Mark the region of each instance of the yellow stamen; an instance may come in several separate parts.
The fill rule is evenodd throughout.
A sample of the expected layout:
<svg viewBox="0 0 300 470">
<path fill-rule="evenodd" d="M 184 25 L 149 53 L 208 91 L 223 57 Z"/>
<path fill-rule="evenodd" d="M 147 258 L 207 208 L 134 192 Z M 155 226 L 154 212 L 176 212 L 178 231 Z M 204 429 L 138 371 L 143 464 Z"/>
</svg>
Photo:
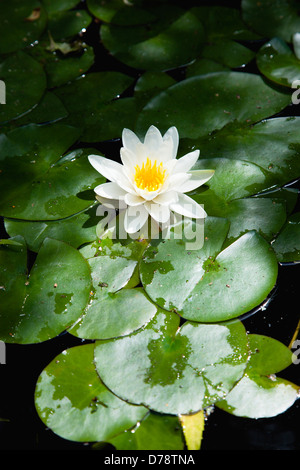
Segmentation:
<svg viewBox="0 0 300 470">
<path fill-rule="evenodd" d="M 166 178 L 166 170 L 163 169 L 163 165 L 161 162 L 158 166 L 156 159 L 153 164 L 149 158 L 147 158 L 147 162 L 142 165 L 141 167 L 138 165 L 135 166 L 135 175 L 134 180 L 137 187 L 144 190 L 151 191 L 155 191 L 159 189 L 163 184 Z"/>
</svg>

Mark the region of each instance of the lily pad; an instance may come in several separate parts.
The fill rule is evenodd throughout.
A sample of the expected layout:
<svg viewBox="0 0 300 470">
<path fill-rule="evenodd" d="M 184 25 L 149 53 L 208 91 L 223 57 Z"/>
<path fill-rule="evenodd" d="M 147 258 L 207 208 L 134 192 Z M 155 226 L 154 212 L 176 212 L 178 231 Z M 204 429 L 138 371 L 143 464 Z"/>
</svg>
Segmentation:
<svg viewBox="0 0 300 470">
<path fill-rule="evenodd" d="M 126 430 L 131 428 L 148 413 L 147 409 L 141 406 L 130 405 L 118 398 L 106 388 L 99 378 L 93 363 L 94 344 L 88 344 L 80 346 L 73 347 L 60 353 L 41 373 L 36 384 L 35 397 L 35 406 L 39 416 L 46 426 L 50 428 L 53 432 L 65 439 L 82 442 L 93 442 L 108 440 Z"/>
<path fill-rule="evenodd" d="M 241 126 L 236 123 L 226 126 L 221 130 L 201 139 L 186 140 L 181 143 L 182 147 L 181 154 L 198 147 L 201 151 L 201 158 L 217 158 L 219 157 L 247 161 L 256 164 L 268 172 L 268 178 L 272 177 L 272 184 L 281 186 L 295 179 L 295 176 L 300 175 L 300 146 L 299 131 L 300 117 L 296 116 L 289 117 L 280 117 L 264 120 L 252 126 Z"/>
<path fill-rule="evenodd" d="M 161 5 L 157 8 L 156 13 L 158 20 L 145 25 L 138 25 L 133 28 L 126 26 L 119 26 L 111 24 L 102 24 L 100 31 L 101 39 L 105 48 L 115 57 L 120 61 L 131 67 L 143 70 L 158 71 L 164 71 L 176 68 L 187 64 L 197 57 L 201 49 L 203 38 L 203 29 L 202 24 L 192 12 L 184 10 L 173 5 Z"/>
<path fill-rule="evenodd" d="M 280 232 L 276 238 L 272 246 L 276 254 L 278 261 L 282 263 L 296 262 L 300 261 L 300 213 L 298 212 L 289 217 L 285 225 Z"/>
<path fill-rule="evenodd" d="M 39 38 L 46 26 L 47 22 L 47 15 L 42 3 L 37 0 L 29 0 L 25 2 L 21 0 L 12 0 L 8 2 L 1 2 L 0 5 L 1 29 L 0 50 L 0 54 L 7 54 L 24 48 Z"/>
<path fill-rule="evenodd" d="M 222 38 L 222 39 L 211 41 L 207 44 L 205 44 L 203 48 L 200 57 L 213 60 L 230 68 L 234 68 L 243 67 L 251 61 L 255 56 L 255 54 L 252 50 L 237 42 L 232 40 Z"/>
<path fill-rule="evenodd" d="M 10 304 L 1 312 L 1 331 L 0 336 L 3 341 L 22 344 L 35 343 L 45 341 L 56 336 L 76 321 L 80 316 L 89 299 L 91 283 L 91 276 L 89 267 L 86 261 L 78 251 L 65 243 L 51 239 L 46 239 L 41 248 L 28 278 L 24 276 L 25 262 L 21 246 L 19 250 L 19 262 L 10 256 L 13 247 L 5 247 L 4 252 L 5 262 L 4 266 L 13 266 L 8 270 L 3 272 L 3 282 L 5 298 L 10 298 Z M 13 270 L 16 281 L 11 282 L 11 270 Z"/>
<path fill-rule="evenodd" d="M 81 129 L 81 139 L 85 141 L 98 141 L 110 139 L 112 135 L 106 134 L 105 129 L 113 113 L 114 119 L 113 124 L 115 127 L 119 119 L 120 106 L 123 107 L 123 111 L 129 110 L 127 114 L 129 117 L 133 109 L 134 103 L 130 101 L 124 109 L 123 101 L 119 105 L 119 100 L 115 100 L 133 83 L 133 78 L 120 72 L 109 71 L 107 72 L 98 72 L 90 73 L 73 81 L 68 84 L 55 89 L 55 93 L 61 100 L 70 114 L 64 121 L 65 123 Z M 112 107 L 107 110 L 107 106 L 111 101 Z M 106 110 L 108 121 L 104 119 Z M 119 128 L 118 132 L 121 132 Z"/>
<path fill-rule="evenodd" d="M 114 437 L 108 441 L 111 444 L 118 450 L 184 450 L 184 442 L 178 419 L 176 416 L 162 415 L 151 412 L 149 412 L 143 420 L 130 432 L 125 431 L 117 436 Z"/>
<path fill-rule="evenodd" d="M 240 322 L 206 325 L 186 322 L 179 330 L 179 318 L 176 314 L 161 311 L 154 318 L 143 330 L 119 339 L 96 342 L 95 347 L 95 360 L 96 368 L 105 385 L 118 396 L 132 403 L 145 405 L 152 410 L 168 414 L 189 414 L 210 405 L 227 394 L 235 382 L 243 373 L 248 357 L 247 337 L 244 327 Z"/>
<path fill-rule="evenodd" d="M 57 12 L 51 15 L 48 21 L 47 28 L 50 34 L 54 41 L 64 41 L 70 38 L 73 38 L 90 25 L 92 18 L 86 10 L 82 9 L 73 9 L 75 10 L 61 11 Z"/>
<path fill-rule="evenodd" d="M 269 418 L 284 412 L 296 401 L 299 396 L 299 386 L 292 383 L 275 375 L 278 372 L 292 364 L 292 353 L 288 348 L 278 341 L 274 339 L 260 335 L 249 335 L 250 348 L 252 353 L 243 378 L 238 382 L 225 399 L 216 404 L 218 407 L 236 416 L 241 416 L 251 418 Z"/>
<path fill-rule="evenodd" d="M 216 60 L 201 58 L 197 59 L 191 64 L 186 67 L 186 78 L 189 78 L 194 76 L 208 74 L 216 72 L 225 71 L 229 71 L 228 67 L 215 61 Z"/>
<path fill-rule="evenodd" d="M 45 238 L 53 238 L 67 243 L 76 248 L 77 248 L 86 243 L 91 242 L 96 239 L 96 228 L 100 218 L 96 216 L 96 206 L 94 206 L 89 209 L 68 218 L 55 221 L 29 221 L 13 219 L 5 219 L 4 222 L 5 228 L 10 237 L 13 237 L 19 235 L 23 236 L 29 249 L 34 252 L 38 252 Z"/>
<path fill-rule="evenodd" d="M 264 37 L 270 38 L 274 37 L 278 37 L 290 43 L 293 34 L 300 31 L 300 25 L 299 6 L 297 0 L 276 0 L 276 6 L 273 0 L 260 0 L 258 3 L 257 0 L 242 0 L 241 4 L 242 12 L 242 17 L 244 21 L 250 29 Z"/>
<path fill-rule="evenodd" d="M 153 301 L 165 309 L 174 310 L 186 319 L 201 322 L 218 322 L 237 317 L 259 305 L 267 296 L 276 283 L 278 269 L 277 260 L 268 243 L 254 231 L 246 233 L 222 251 L 222 247 L 226 235 L 224 222 L 223 232 L 217 231 L 218 223 L 208 219 L 204 226 L 205 240 L 203 249 L 191 251 L 186 250 L 185 246 L 177 240 L 167 240 L 156 247 L 151 246 L 146 250 L 140 266 L 141 281 L 147 293 Z"/>
<path fill-rule="evenodd" d="M 164 133 L 172 124 L 177 127 L 180 137 L 194 139 L 206 136 L 212 132 L 217 130 L 234 121 L 245 125 L 253 123 L 280 111 L 290 103 L 290 95 L 276 90 L 267 85 L 259 75 L 240 72 L 219 72 L 206 75 L 192 77 L 181 81 L 158 94 L 147 103 L 137 119 L 136 130 L 139 134 L 144 135 L 150 124 L 154 124 Z"/>
<path fill-rule="evenodd" d="M 85 149 L 78 149 L 68 154 L 51 164 L 40 158 L 33 160 L 31 156 L 10 157 L 2 161 L 2 170 L 0 174 L 2 178 L 2 199 L 0 207 L 0 212 L 4 217 L 31 220 L 45 221 L 62 219 L 73 215 L 81 211 L 88 209 L 95 200 L 93 190 L 95 186 L 104 182 L 104 178 L 91 167 L 87 157 L 90 153 L 97 154 L 97 150 Z"/>
<path fill-rule="evenodd" d="M 17 118 L 30 111 L 33 107 L 37 105 L 42 97 L 46 88 L 46 76 L 42 67 L 38 62 L 23 51 L 19 51 L 8 56 L 0 63 L 0 79 L 4 81 L 6 85 L 6 104 L 0 108 L 0 122 L 3 123 Z"/>
<path fill-rule="evenodd" d="M 300 73 L 300 60 L 295 55 L 287 43 L 278 38 L 273 38 L 272 40 L 263 45 L 257 54 L 256 59 L 257 65 L 261 73 L 270 80 L 280 85 L 291 87 L 294 81 L 299 79 Z"/>
<path fill-rule="evenodd" d="M 90 12 L 97 18 L 106 23 L 110 23 L 123 26 L 132 26 L 142 24 L 146 24 L 157 19 L 155 15 L 148 9 L 142 8 L 139 1 L 124 2 L 123 0 L 87 0 L 87 6 Z"/>
</svg>

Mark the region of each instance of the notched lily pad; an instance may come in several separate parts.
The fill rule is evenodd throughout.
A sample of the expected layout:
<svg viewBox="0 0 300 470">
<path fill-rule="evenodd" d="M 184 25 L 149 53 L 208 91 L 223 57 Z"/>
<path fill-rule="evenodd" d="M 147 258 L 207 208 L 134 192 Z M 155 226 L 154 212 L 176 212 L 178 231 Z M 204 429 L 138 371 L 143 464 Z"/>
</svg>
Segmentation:
<svg viewBox="0 0 300 470">
<path fill-rule="evenodd" d="M 276 254 L 277 258 L 281 263 L 298 262 L 300 261 L 300 213 L 298 212 L 291 215 L 288 219 L 286 223 L 276 238 L 272 246 Z"/>
<path fill-rule="evenodd" d="M 65 439 L 82 442 L 91 442 L 106 441 L 132 427 L 148 413 L 147 409 L 141 406 L 133 406 L 121 400 L 108 390 L 98 377 L 93 361 L 94 344 L 88 344 L 71 348 L 62 352 L 43 370 L 38 379 L 35 392 L 35 404 L 38 414 L 45 425 L 58 435 Z"/>
<path fill-rule="evenodd" d="M 293 356 L 291 352 L 285 345 L 274 339 L 260 335 L 249 335 L 251 355 L 243 377 L 235 386 L 227 396 L 225 400 L 217 403 L 218 407 L 236 416 L 241 416 L 251 418 L 269 418 L 282 413 L 292 406 L 299 396 L 300 387 L 289 381 L 276 376 L 276 373 L 279 372 L 292 364 Z"/>
<path fill-rule="evenodd" d="M 143 404 L 152 410 L 168 414 L 186 414 L 197 411 L 217 401 L 219 397 L 225 396 L 238 378 L 242 376 L 248 357 L 247 336 L 243 326 L 240 322 L 218 324 L 212 325 L 204 325 L 186 322 L 179 330 L 179 318 L 176 314 L 161 311 L 154 318 L 143 330 L 119 339 L 97 342 L 95 346 L 95 360 L 96 368 L 103 382 L 118 396 L 132 403 Z"/>
<path fill-rule="evenodd" d="M 141 280 L 146 291 L 152 300 L 165 309 L 174 310 L 186 319 L 201 322 L 215 322 L 227 320 L 234 318 L 250 310 L 260 304 L 274 287 L 277 277 L 278 266 L 276 258 L 269 244 L 255 232 L 248 232 L 226 248 L 221 250 L 227 233 L 220 233 L 215 224 L 208 219 L 208 224 L 204 226 L 205 239 L 203 249 L 187 251 L 184 245 L 175 240 L 167 240 L 156 247 L 155 251 L 151 246 L 146 250 L 140 266 Z"/>
<path fill-rule="evenodd" d="M 21 247 L 18 257 L 14 262 L 15 255 L 10 256 L 13 247 L 6 248 L 3 254 L 5 258 L 5 266 L 12 264 L 12 268 L 3 272 L 4 297 L 10 301 L 5 309 L 1 313 L 1 323 L 0 336 L 3 341 L 22 344 L 35 343 L 45 341 L 56 336 L 76 321 L 80 316 L 89 299 L 89 295 L 91 284 L 91 276 L 89 267 L 86 261 L 78 251 L 65 243 L 51 239 L 46 239 L 43 243 L 29 276 L 25 275 L 25 259 Z M 13 270 L 13 283 L 11 279 L 12 274 L 9 270 Z"/>
</svg>

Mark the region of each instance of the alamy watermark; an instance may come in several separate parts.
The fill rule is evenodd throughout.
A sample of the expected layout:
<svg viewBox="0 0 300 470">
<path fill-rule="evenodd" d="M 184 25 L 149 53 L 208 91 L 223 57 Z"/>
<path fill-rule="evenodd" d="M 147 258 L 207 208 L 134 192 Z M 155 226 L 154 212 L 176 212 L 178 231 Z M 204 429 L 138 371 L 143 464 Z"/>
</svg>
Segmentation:
<svg viewBox="0 0 300 470">
<path fill-rule="evenodd" d="M 130 238 L 134 240 L 142 239 L 161 240 L 171 239 L 180 240 L 184 243 L 187 250 L 198 250 L 202 248 L 204 243 L 204 218 L 197 219 L 171 213 L 169 221 L 159 223 L 150 217 L 146 222 L 133 233 L 128 233 L 125 229 L 124 221 L 127 217 L 127 223 L 138 219 L 141 215 L 143 209 L 138 207 L 131 211 L 126 212 L 127 206 L 121 202 L 118 208 L 99 205 L 97 209 L 96 215 L 101 217 L 96 229 L 97 237 L 101 238 L 106 235 L 113 239 L 124 240 Z M 185 207 L 186 212 L 192 214 L 193 206 L 189 207 L 189 203 Z"/>
<path fill-rule="evenodd" d="M 0 104 L 6 104 L 6 89 L 5 82 L 1 80 L 0 81 Z"/>
<path fill-rule="evenodd" d="M 5 342 L 4 342 L 0 340 L 0 365 L 2 364 L 6 364 L 6 347 Z"/>
<path fill-rule="evenodd" d="M 300 339 L 296 339 L 292 344 L 291 349 L 293 352 L 293 364 L 300 364 Z"/>
<path fill-rule="evenodd" d="M 298 105 L 300 102 L 300 80 L 294 80 L 292 83 L 292 88 L 295 89 L 296 89 L 292 94 L 292 102 L 294 105 Z"/>
</svg>

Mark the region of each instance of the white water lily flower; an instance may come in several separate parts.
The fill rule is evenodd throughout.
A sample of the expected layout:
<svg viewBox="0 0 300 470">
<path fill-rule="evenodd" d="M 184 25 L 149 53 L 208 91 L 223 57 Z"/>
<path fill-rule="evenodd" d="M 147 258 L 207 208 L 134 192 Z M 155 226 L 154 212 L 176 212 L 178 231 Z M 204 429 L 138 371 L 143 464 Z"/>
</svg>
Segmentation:
<svg viewBox="0 0 300 470">
<path fill-rule="evenodd" d="M 123 146 L 120 151 L 121 164 L 101 156 L 90 155 L 89 160 L 92 166 L 110 182 L 99 185 L 94 189 L 97 199 L 105 206 L 118 209 L 122 205 L 126 210 L 124 220 L 124 227 L 127 233 L 136 233 L 143 227 L 150 215 L 157 223 L 166 224 L 170 219 L 171 213 L 176 213 L 189 218 L 202 218 L 206 216 L 205 209 L 184 193 L 194 190 L 209 180 L 214 175 L 214 170 L 191 170 L 199 156 L 199 150 L 193 151 L 178 159 L 176 158 L 179 139 L 177 127 L 170 127 L 163 136 L 155 126 L 151 126 L 147 131 L 143 144 L 133 131 L 124 128 L 122 135 Z"/>
</svg>

